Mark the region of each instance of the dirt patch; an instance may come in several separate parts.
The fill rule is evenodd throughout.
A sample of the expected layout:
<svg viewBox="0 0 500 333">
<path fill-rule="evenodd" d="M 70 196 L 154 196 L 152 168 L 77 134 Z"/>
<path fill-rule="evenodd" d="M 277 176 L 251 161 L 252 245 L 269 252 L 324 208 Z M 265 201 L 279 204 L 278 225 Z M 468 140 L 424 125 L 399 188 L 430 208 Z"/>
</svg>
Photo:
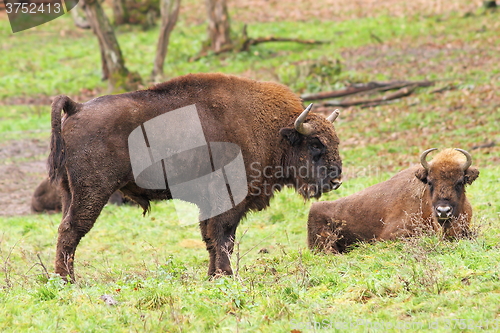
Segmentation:
<svg viewBox="0 0 500 333">
<path fill-rule="evenodd" d="M 392 0 L 322 0 L 318 1 L 300 0 L 293 1 L 271 0 L 228 0 L 231 21 L 247 23 L 256 22 L 297 21 L 304 21 L 315 19 L 322 21 L 339 21 L 367 17 L 372 17 L 382 14 L 395 16 L 420 15 L 440 15 L 454 11 L 463 13 L 473 11 L 482 6 L 482 0 L 455 0 L 451 1 L 439 0 L 414 0 L 410 1 Z M 201 24 L 206 23 L 206 13 L 204 4 L 199 1 L 189 0 L 181 2 L 180 18 L 190 23 Z M 6 11 L 0 11 L 0 19 L 7 19 Z M 106 0 L 107 5 L 111 7 L 112 1 Z"/>
<path fill-rule="evenodd" d="M 15 140 L 0 143 L 0 216 L 9 216 L 29 214 L 32 195 L 36 187 L 46 176 L 46 158 L 49 152 L 49 142 L 36 139 L 25 139 L 23 140 Z"/>
<path fill-rule="evenodd" d="M 59 95 L 48 96 L 39 94 L 37 95 L 30 95 L 9 97 L 2 100 L 0 100 L 0 105 L 39 105 L 50 106 L 54 99 Z M 83 102 L 108 93 L 105 89 L 101 89 L 97 88 L 94 89 L 82 88 L 79 93 L 75 94 L 68 94 L 69 97 L 75 101 L 79 102 Z M 146 86 L 141 86 L 138 88 L 142 89 L 147 88 Z"/>
<path fill-rule="evenodd" d="M 402 42 L 379 45 L 371 45 L 353 49 L 347 49 L 340 52 L 345 60 L 345 68 L 352 71 L 369 73 L 375 77 L 378 74 L 383 74 L 393 80 L 405 80 L 423 76 L 433 80 L 437 75 L 439 80 L 459 80 L 471 77 L 473 71 L 483 71 L 488 72 L 488 68 L 494 68 L 498 59 L 492 56 L 492 49 L 500 49 L 500 47 L 490 44 L 488 49 L 479 45 L 471 46 L 461 41 L 457 40 L 441 44 L 423 41 L 420 45 L 413 45 Z"/>
<path fill-rule="evenodd" d="M 437 0 L 414 0 L 410 1 L 390 0 L 331 0 L 311 1 L 305 0 L 293 1 L 271 0 L 229 0 L 228 4 L 231 20 L 235 22 L 251 23 L 256 22 L 299 21 L 307 21 L 313 19 L 321 21 L 341 21 L 359 18 L 372 17 L 384 14 L 395 16 L 421 15 L 425 16 L 446 14 L 453 11 L 463 13 L 474 11 L 481 6 L 482 1 L 458 0 L 451 1 Z M 204 5 L 201 9 L 198 1 L 186 1 L 181 4 L 181 18 L 193 23 L 202 24 L 207 20 Z"/>
</svg>

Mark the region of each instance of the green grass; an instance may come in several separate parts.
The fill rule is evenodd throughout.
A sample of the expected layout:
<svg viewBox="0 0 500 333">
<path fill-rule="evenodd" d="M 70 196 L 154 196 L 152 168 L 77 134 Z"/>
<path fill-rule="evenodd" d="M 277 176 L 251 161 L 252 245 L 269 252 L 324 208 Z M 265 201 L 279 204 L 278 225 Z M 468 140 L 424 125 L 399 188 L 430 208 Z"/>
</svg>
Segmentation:
<svg viewBox="0 0 500 333">
<path fill-rule="evenodd" d="M 46 139 L 49 135 L 51 127 L 50 126 L 50 107 L 41 105 L 8 105 L 4 106 L 0 105 L 0 134 L 1 132 L 0 142 L 21 138 L 34 137 Z"/>
<path fill-rule="evenodd" d="M 479 231 L 476 238 L 450 242 L 434 236 L 374 244 L 361 244 L 345 255 L 319 255 L 311 253 L 306 246 L 306 224 L 309 205 L 289 189 L 276 196 L 267 210 L 249 214 L 240 225 L 232 265 L 238 276 L 210 281 L 206 276 L 208 257 L 196 225 L 180 226 L 173 203 L 154 203 L 150 214 L 142 218 L 140 208 L 106 206 L 93 229 L 81 242 L 76 255 L 77 284 L 66 284 L 51 274 L 60 214 L 0 217 L 0 332 L 52 332 L 56 331 L 109 332 L 151 331 L 156 332 L 227 332 L 354 331 L 418 332 L 428 330 L 440 332 L 498 331 L 500 295 L 500 148 L 500 103 L 494 91 L 499 85 L 500 65 L 495 61 L 499 44 L 496 16 L 488 15 L 464 16 L 454 13 L 444 17 L 415 17 L 395 18 L 387 16 L 335 22 L 287 22 L 250 24 L 250 36 L 273 35 L 331 40 L 330 44 L 315 47 L 285 43 L 262 44 L 248 53 L 211 56 L 190 64 L 185 60 L 197 53 L 204 38 L 205 27 L 180 23 L 172 35 L 166 66 L 166 77 L 201 71 L 222 71 L 230 73 L 249 73 L 256 78 L 280 80 L 298 92 L 333 89 L 352 81 L 407 79 L 442 79 L 456 85 L 458 89 L 431 95 L 432 87 L 392 104 L 368 109 L 354 108 L 343 110 L 336 124 L 346 177 L 340 190 L 324 195 L 321 200 L 334 200 L 385 180 L 399 170 L 418 162 L 419 153 L 429 147 L 460 147 L 470 151 L 481 175 L 466 192 L 474 208 L 473 226 Z M 11 36 L 7 21 L 0 21 L 2 56 L 0 64 L 0 100 L 53 95 L 60 94 L 80 95 L 82 89 L 104 91 L 107 83 L 101 82 L 96 40 L 90 32 L 75 30 L 69 17 Z M 0 144 L 31 138 L 49 140 L 50 106 L 0 105 Z M 156 32 L 121 27 L 119 37 L 128 68 L 149 77 L 156 41 Z M 469 45 L 481 61 L 468 57 L 467 69 L 461 68 L 463 53 L 459 45 Z M 415 65 L 415 61 L 432 50 L 435 54 L 426 61 L 433 70 Z M 324 66 L 317 74 L 304 72 L 304 63 Z M 474 150 L 470 147 L 496 139 L 497 147 Z M 109 307 L 99 297 L 110 294 L 119 304 Z M 1 159 L 0 164 L 22 163 L 25 157 Z M 356 70 L 344 66 L 364 62 L 376 64 Z M 342 52 L 353 50 L 355 59 L 344 59 Z M 391 51 L 381 55 L 370 51 L 385 47 Z M 379 46 L 370 33 L 384 41 Z M 458 50 L 444 52 L 450 44 Z M 338 74 L 336 59 L 340 59 L 341 68 Z"/>
<path fill-rule="evenodd" d="M 58 329 L 84 331 L 125 331 L 142 329 L 156 331 L 234 331 L 238 328 L 243 331 L 283 332 L 312 323 L 354 323 L 361 319 L 376 323 L 408 324 L 424 323 L 430 325 L 437 321 L 443 326 L 448 319 L 467 319 L 472 322 L 484 321 L 493 324 L 500 299 L 500 252 L 498 248 L 499 195 L 492 190 L 499 187 L 498 168 L 482 169 L 480 179 L 470 187 L 468 194 L 476 212 L 475 224 L 480 230 L 477 239 L 454 242 L 443 241 L 435 236 L 406 241 L 388 242 L 374 245 L 362 244 L 343 256 L 315 255 L 305 248 L 305 224 L 308 205 L 289 189 L 277 197 L 266 211 L 251 214 L 241 225 L 238 232 L 239 250 L 233 257 L 233 268 L 239 267 L 239 277 L 209 281 L 206 277 L 207 258 L 196 225 L 179 227 L 172 204 L 156 203 L 150 216 L 140 217 L 140 208 L 107 206 L 93 229 L 79 246 L 77 257 L 78 284 L 65 286 L 54 276 L 47 282 L 41 263 L 50 268 L 60 215 L 50 215 L 4 218 L 2 223 L 6 227 L 0 239 L 3 286 L 0 299 L 0 328 L 4 331 L 31 329 L 43 332 Z M 349 180 L 341 195 L 347 195 L 368 184 L 364 178 Z M 111 295 L 120 304 L 108 307 L 98 298 L 105 294 Z M 353 330 L 361 332 L 366 330 L 361 326 Z M 331 200 L 340 194 L 328 194 Z M 264 247 L 269 253 L 258 253 Z M 242 256 L 237 266 L 236 255 Z"/>
</svg>

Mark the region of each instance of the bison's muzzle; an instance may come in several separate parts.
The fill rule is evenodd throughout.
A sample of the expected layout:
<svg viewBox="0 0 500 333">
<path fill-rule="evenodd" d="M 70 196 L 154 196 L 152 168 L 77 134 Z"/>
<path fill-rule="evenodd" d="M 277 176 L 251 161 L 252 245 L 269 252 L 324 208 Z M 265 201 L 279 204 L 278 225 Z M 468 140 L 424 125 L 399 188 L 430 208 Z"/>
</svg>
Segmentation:
<svg viewBox="0 0 500 333">
<path fill-rule="evenodd" d="M 336 190 L 342 185 L 342 181 L 340 177 L 338 178 L 336 178 L 331 181 L 331 186 L 332 190 Z"/>
<path fill-rule="evenodd" d="M 449 206 L 451 205 L 437 205 L 439 206 L 435 207 L 435 211 L 436 215 L 439 220 L 447 220 L 451 218 L 452 217 L 453 207 Z"/>
</svg>

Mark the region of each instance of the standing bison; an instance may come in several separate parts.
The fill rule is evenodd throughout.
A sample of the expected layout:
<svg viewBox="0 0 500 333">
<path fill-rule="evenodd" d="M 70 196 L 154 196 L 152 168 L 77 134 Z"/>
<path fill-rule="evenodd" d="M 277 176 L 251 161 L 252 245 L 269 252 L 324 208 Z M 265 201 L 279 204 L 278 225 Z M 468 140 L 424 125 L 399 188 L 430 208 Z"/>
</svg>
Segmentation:
<svg viewBox="0 0 500 333">
<path fill-rule="evenodd" d="M 433 148 L 423 152 L 420 159 L 422 166 L 415 166 L 402 171 L 386 181 L 372 186 L 352 195 L 330 202 L 314 202 L 310 211 L 308 223 L 308 244 L 311 249 L 316 249 L 337 253 L 344 252 L 348 246 L 358 241 L 367 241 L 388 240 L 415 234 L 417 230 L 430 227 L 436 230 L 442 225 L 445 236 L 454 238 L 467 235 L 472 213 L 472 208 L 465 194 L 465 185 L 471 184 L 479 175 L 479 171 L 471 165 L 472 159 L 469 153 L 460 149 L 446 149 L 437 154 L 431 162 L 425 161 L 428 153 L 437 149 Z"/>
<path fill-rule="evenodd" d="M 62 193 L 63 218 L 59 228 L 55 264 L 55 273 L 74 279 L 73 263 L 76 248 L 82 238 L 93 226 L 107 200 L 114 191 L 119 190 L 128 198 L 138 203 L 146 213 L 151 200 L 173 199 L 172 185 L 160 190 L 138 186 L 132 164 L 143 162 L 131 159 L 129 151 L 129 137 L 146 132 L 148 121 L 171 112 L 176 113 L 194 104 L 206 142 L 229 143 L 241 150 L 245 178 L 243 183 L 245 196 L 229 210 L 200 221 L 201 234 L 210 256 L 208 275 L 232 274 L 229 258 L 233 248 L 235 232 L 240 220 L 251 210 L 261 210 L 267 207 L 274 192 L 285 186 L 293 186 L 304 198 L 320 197 L 321 193 L 337 188 L 341 183 L 341 161 L 338 151 L 339 140 L 332 124 L 338 114 L 334 112 L 328 119 L 308 112 L 310 108 L 303 111 L 300 99 L 286 87 L 276 83 L 260 82 L 223 74 L 192 74 L 173 79 L 145 90 L 97 98 L 82 104 L 76 103 L 64 95 L 57 97 L 52 105 L 52 124 L 51 151 L 48 162 L 50 179 L 59 185 Z M 153 156 L 152 144 L 167 134 L 157 130 L 152 137 L 149 132 L 144 148 Z M 167 163 L 162 160 L 156 171 L 165 174 Z M 191 139 L 188 131 L 179 141 Z M 196 163 L 186 164 L 185 168 L 197 168 Z M 212 167 L 220 161 L 213 157 Z M 209 204 L 217 205 L 219 201 L 215 200 Z"/>
</svg>

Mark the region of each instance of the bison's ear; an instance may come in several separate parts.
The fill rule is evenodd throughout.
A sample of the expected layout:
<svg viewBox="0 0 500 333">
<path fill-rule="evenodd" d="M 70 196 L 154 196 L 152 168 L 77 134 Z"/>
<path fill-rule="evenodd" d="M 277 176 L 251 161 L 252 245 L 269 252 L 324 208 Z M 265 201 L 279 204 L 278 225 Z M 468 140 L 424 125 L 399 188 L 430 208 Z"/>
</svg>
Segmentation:
<svg viewBox="0 0 500 333">
<path fill-rule="evenodd" d="M 464 180 L 466 184 L 472 184 L 479 175 L 479 170 L 475 168 L 469 167 L 465 173 Z"/>
<path fill-rule="evenodd" d="M 421 181 L 426 184 L 427 182 L 427 174 L 428 176 L 427 170 L 422 167 L 420 167 L 415 173 L 416 178 L 417 178 Z"/>
<path fill-rule="evenodd" d="M 280 134 L 291 143 L 292 146 L 296 145 L 301 143 L 302 139 L 302 135 L 299 133 L 293 128 L 285 127 L 280 130 Z"/>
</svg>

